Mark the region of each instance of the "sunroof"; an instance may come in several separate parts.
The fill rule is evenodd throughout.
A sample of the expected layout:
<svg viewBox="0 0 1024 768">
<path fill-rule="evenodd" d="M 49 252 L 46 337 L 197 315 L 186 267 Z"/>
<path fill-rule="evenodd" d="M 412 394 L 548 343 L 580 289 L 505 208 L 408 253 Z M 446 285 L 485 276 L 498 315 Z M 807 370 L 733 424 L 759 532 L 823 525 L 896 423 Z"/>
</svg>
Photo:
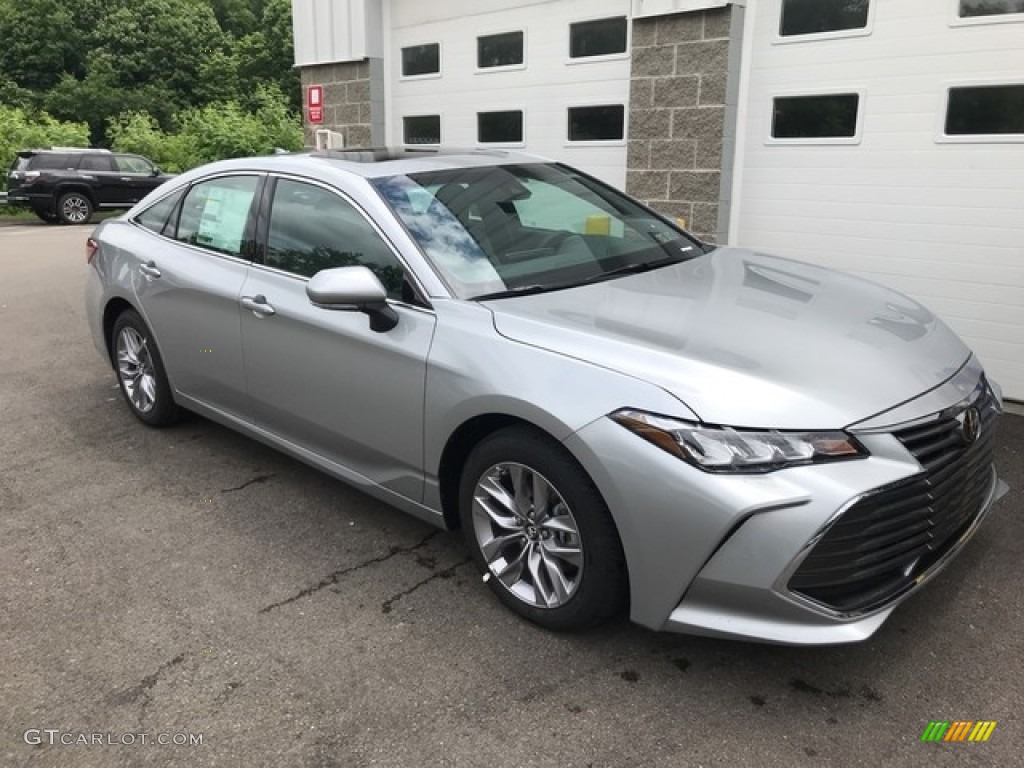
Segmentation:
<svg viewBox="0 0 1024 768">
<path fill-rule="evenodd" d="M 362 163 L 368 163 L 383 162 L 393 160 L 405 159 L 426 154 L 452 154 L 448 152 L 443 152 L 435 147 L 426 148 L 396 147 L 385 148 L 374 148 L 343 150 L 319 150 L 311 152 L 312 156 Z"/>
</svg>

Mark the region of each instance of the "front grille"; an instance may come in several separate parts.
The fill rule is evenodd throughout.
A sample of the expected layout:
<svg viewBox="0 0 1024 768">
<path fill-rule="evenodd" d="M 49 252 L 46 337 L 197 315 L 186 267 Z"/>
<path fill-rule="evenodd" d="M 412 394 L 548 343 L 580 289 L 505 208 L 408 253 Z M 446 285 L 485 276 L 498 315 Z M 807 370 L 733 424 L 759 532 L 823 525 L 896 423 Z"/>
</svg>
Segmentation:
<svg viewBox="0 0 1024 768">
<path fill-rule="evenodd" d="M 916 579 L 949 551 L 977 518 L 993 482 L 993 434 L 999 411 L 995 397 L 983 379 L 971 404 L 979 416 L 976 440 L 970 441 L 964 434 L 972 430 L 966 407 L 943 413 L 930 422 L 894 432 L 894 436 L 914 455 L 924 469 L 922 473 L 882 488 L 862 498 L 837 519 L 796 570 L 788 583 L 789 589 L 842 612 L 859 612 L 879 607 L 914 585 Z"/>
</svg>

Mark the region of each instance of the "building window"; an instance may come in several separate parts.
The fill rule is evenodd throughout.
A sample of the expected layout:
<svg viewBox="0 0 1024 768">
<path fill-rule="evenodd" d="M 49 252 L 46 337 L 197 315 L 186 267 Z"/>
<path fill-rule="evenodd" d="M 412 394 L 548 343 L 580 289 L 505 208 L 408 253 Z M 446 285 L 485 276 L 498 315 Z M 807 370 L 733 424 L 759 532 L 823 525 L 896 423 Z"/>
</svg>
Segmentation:
<svg viewBox="0 0 1024 768">
<path fill-rule="evenodd" d="M 477 37 L 477 67 L 482 69 L 501 67 L 521 66 L 524 62 L 524 35 L 522 31 L 513 32 Z"/>
<path fill-rule="evenodd" d="M 944 132 L 948 136 L 1003 136 L 1009 134 L 1024 135 L 1024 84 L 1007 85 L 955 87 L 949 89 Z"/>
<path fill-rule="evenodd" d="M 620 140 L 624 139 L 625 109 L 623 105 L 603 105 L 599 106 L 575 107 L 568 108 L 568 135 L 569 141 L 597 141 Z"/>
<path fill-rule="evenodd" d="M 403 139 L 405 144 L 417 145 L 430 144 L 440 144 L 441 136 L 440 115 L 423 115 L 421 116 L 411 116 L 403 117 Z"/>
<path fill-rule="evenodd" d="M 868 20 L 869 0 L 783 0 L 779 34 L 784 37 L 846 31 L 866 28 Z"/>
<path fill-rule="evenodd" d="M 771 136 L 777 139 L 831 139 L 852 138 L 856 135 L 859 101 L 859 93 L 787 97 L 775 97 L 774 102 Z"/>
<path fill-rule="evenodd" d="M 581 58 L 623 53 L 627 50 L 627 17 L 617 17 L 570 24 L 570 58 Z"/>
<path fill-rule="evenodd" d="M 440 43 L 435 43 L 425 44 L 401 48 L 402 77 L 408 77 L 440 73 Z"/>
<path fill-rule="evenodd" d="M 523 143 L 523 112 L 519 110 L 505 111 L 481 112 L 477 114 L 478 132 L 478 143 Z"/>
<path fill-rule="evenodd" d="M 959 18 L 969 18 L 1024 13 L 1024 0 L 959 0 Z"/>
</svg>

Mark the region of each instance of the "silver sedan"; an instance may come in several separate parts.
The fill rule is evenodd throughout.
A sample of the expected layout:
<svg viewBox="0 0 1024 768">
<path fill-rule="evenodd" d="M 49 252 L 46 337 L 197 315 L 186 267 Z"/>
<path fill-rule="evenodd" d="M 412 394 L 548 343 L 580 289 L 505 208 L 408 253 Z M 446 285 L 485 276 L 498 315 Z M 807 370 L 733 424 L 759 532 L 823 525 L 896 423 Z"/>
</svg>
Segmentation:
<svg viewBox="0 0 1024 768">
<path fill-rule="evenodd" d="M 904 295 L 847 275 L 746 250 L 702 244 L 665 218 L 581 172 L 528 155 L 498 152 L 349 151 L 234 160 L 202 167 L 168 182 L 123 216 L 103 222 L 88 241 L 88 316 L 97 347 L 115 369 L 126 401 L 138 419 L 152 426 L 170 425 L 183 407 L 265 442 L 440 527 L 461 528 L 486 584 L 503 603 L 532 622 L 557 630 L 583 628 L 622 611 L 647 628 L 795 644 L 847 643 L 869 637 L 900 602 L 939 572 L 965 546 L 1005 488 L 992 467 L 992 436 L 1001 408 L 1001 395 L 974 355 L 940 319 Z"/>
</svg>

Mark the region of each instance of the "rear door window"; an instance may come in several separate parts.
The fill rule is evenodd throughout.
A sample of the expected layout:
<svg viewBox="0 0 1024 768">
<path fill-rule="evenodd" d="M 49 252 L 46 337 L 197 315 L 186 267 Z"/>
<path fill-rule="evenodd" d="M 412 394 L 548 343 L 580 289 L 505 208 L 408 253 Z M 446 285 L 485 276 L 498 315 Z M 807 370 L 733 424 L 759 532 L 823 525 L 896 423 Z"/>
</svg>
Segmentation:
<svg viewBox="0 0 1024 768">
<path fill-rule="evenodd" d="M 248 256 L 250 238 L 252 205 L 260 183 L 260 177 L 253 175 L 242 175 L 217 178 L 194 184 L 184 198 L 175 239 L 185 243 L 199 246 L 234 256 Z"/>
<path fill-rule="evenodd" d="M 97 154 L 95 155 L 84 155 L 81 159 L 79 165 L 79 170 L 87 171 L 110 172 L 114 170 L 110 155 L 103 155 Z"/>
</svg>

